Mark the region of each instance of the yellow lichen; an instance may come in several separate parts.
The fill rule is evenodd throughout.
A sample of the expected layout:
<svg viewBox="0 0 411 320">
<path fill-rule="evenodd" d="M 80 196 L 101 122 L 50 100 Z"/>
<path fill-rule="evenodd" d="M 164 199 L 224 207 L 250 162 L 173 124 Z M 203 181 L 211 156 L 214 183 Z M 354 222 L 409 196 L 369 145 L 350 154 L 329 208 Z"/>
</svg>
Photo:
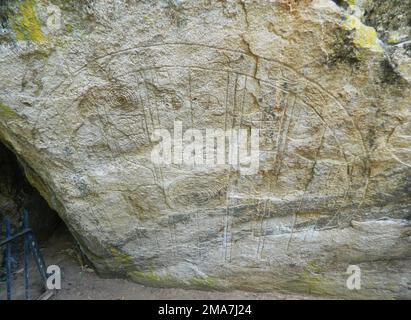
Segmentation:
<svg viewBox="0 0 411 320">
<path fill-rule="evenodd" d="M 207 288 L 214 287 L 217 285 L 217 281 L 215 278 L 208 276 L 195 276 L 190 280 L 191 284 L 197 287 L 205 287 Z"/>
<path fill-rule="evenodd" d="M 153 271 L 142 272 L 142 271 L 135 270 L 128 273 L 129 277 L 136 281 L 143 280 L 148 281 L 153 283 L 160 282 L 161 282 L 162 278 Z"/>
<path fill-rule="evenodd" d="M 118 267 L 129 267 L 133 265 L 134 265 L 134 259 L 129 255 L 115 248 L 111 248 L 110 250 L 114 260 Z"/>
<path fill-rule="evenodd" d="M 10 18 L 12 30 L 15 32 L 17 40 L 29 40 L 34 42 L 38 44 L 42 44 L 46 42 L 46 38 L 42 32 L 40 23 L 35 12 L 33 0 L 25 0 L 19 5 L 17 14 Z"/>
<path fill-rule="evenodd" d="M 343 26 L 343 29 L 353 31 L 353 41 L 354 45 L 360 48 L 366 48 L 376 52 L 384 52 L 380 44 L 379 44 L 376 30 L 374 28 L 364 25 L 357 17 L 350 15 L 352 16 L 348 16 Z"/>
<path fill-rule="evenodd" d="M 74 29 L 72 25 L 67 23 L 64 25 L 64 28 L 65 32 L 69 33 L 73 32 Z"/>
<path fill-rule="evenodd" d="M 322 268 L 314 261 L 309 261 L 306 265 L 303 270 L 303 274 L 301 276 L 301 280 L 307 287 L 309 293 L 320 292 L 321 290 L 322 272 Z"/>
<path fill-rule="evenodd" d="M 148 271 L 141 271 L 137 269 L 133 271 L 128 272 L 127 275 L 130 279 L 136 282 L 151 285 L 165 287 L 179 286 L 177 285 L 183 286 L 184 284 L 172 276 L 170 275 L 159 275 L 152 269 Z"/>
<path fill-rule="evenodd" d="M 0 117 L 8 118 L 15 117 L 17 115 L 15 111 L 6 105 L 0 102 Z"/>
<path fill-rule="evenodd" d="M 401 41 L 400 38 L 400 34 L 397 32 L 390 32 L 388 36 L 388 38 L 387 43 L 390 44 L 397 44 Z"/>
</svg>

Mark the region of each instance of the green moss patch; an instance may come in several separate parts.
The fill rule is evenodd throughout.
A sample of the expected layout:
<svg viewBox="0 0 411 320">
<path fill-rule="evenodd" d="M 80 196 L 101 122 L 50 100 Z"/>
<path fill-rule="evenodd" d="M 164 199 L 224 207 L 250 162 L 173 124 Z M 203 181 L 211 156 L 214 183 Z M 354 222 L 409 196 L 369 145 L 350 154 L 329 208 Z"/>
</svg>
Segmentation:
<svg viewBox="0 0 411 320">
<path fill-rule="evenodd" d="M 32 0 L 26 0 L 19 4 L 17 12 L 13 17 L 9 17 L 11 29 L 15 32 L 17 40 L 29 40 L 34 42 L 38 44 L 44 44 L 47 40 L 45 36 L 41 30 L 41 26 L 36 14 L 34 6 L 35 2 Z"/>
<path fill-rule="evenodd" d="M 6 105 L 0 102 L 0 117 L 7 118 L 17 117 L 17 113 L 12 109 Z"/>
</svg>

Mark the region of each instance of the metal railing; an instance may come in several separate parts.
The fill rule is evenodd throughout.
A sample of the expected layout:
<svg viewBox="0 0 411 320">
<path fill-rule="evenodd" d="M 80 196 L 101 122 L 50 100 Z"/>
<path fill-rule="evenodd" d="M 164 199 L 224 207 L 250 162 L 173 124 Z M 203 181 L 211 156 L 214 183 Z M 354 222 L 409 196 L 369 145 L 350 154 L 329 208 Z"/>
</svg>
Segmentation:
<svg viewBox="0 0 411 320">
<path fill-rule="evenodd" d="M 30 300 L 29 289 L 29 261 L 30 251 L 32 254 L 34 259 L 42 281 L 45 287 L 48 276 L 45 263 L 36 240 L 34 236 L 33 232 L 29 226 L 29 215 L 27 210 L 23 210 L 23 218 L 22 229 L 13 235 L 11 233 L 11 224 L 9 218 L 5 218 L 4 222 L 5 228 L 5 239 L 0 242 L 0 248 L 4 248 L 4 255 L 5 259 L 4 263 L 6 271 L 6 280 L 7 300 L 12 300 L 12 284 L 13 280 L 12 267 L 12 242 L 22 238 L 24 239 L 23 250 L 23 263 L 24 285 L 25 299 Z"/>
</svg>

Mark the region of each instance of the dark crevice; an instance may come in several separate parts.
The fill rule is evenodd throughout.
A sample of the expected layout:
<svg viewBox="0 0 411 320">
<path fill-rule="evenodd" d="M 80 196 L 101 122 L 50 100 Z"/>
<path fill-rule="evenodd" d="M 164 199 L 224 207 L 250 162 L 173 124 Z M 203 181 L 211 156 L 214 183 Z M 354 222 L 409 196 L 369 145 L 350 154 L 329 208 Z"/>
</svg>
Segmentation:
<svg viewBox="0 0 411 320">
<path fill-rule="evenodd" d="M 14 153 L 2 143 L 0 141 L 0 239 L 4 239 L 5 233 L 3 221 L 6 216 L 10 219 L 13 233 L 20 229 L 22 220 L 23 210 L 27 209 L 29 213 L 30 226 L 39 242 L 42 243 L 46 241 L 52 236 L 54 232 L 64 224 L 55 211 L 49 207 L 48 203 L 42 197 L 36 189 L 30 185 L 24 174 L 24 171 L 18 159 Z"/>
<path fill-rule="evenodd" d="M 347 1 L 346 3 L 344 0 L 331 0 L 339 6 L 345 8 L 343 9 L 347 9 L 348 7 Z"/>
</svg>

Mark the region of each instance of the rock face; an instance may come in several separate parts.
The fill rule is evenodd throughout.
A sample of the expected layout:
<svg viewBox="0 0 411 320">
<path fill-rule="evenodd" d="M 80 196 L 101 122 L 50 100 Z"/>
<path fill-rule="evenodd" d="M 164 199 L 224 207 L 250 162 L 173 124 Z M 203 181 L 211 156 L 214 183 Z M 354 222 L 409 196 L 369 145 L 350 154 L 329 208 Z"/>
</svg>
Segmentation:
<svg viewBox="0 0 411 320">
<path fill-rule="evenodd" d="M 366 9 L 367 2 L 319 0 L 307 1 L 97 1 L 9 1 L 3 5 L 0 56 L 0 138 L 19 156 L 29 180 L 64 220 L 100 274 L 123 275 L 140 282 L 165 286 L 189 286 L 216 289 L 281 290 L 342 297 L 410 298 L 411 269 L 410 223 L 411 193 L 410 58 L 406 46 L 409 19 L 400 27 L 388 26 L 400 34 L 401 52 L 382 35 L 382 28 L 388 27 Z M 232 163 L 210 166 L 175 160 L 163 165 L 152 160 L 153 150 L 166 140 L 156 139 L 156 129 L 163 129 L 175 136 L 180 122 L 183 132 L 195 128 L 205 135 L 206 129 L 259 131 L 258 170 L 250 174 Z M 346 285 L 348 265 L 355 265 L 361 268 L 361 290 L 349 290 Z M 395 9 L 385 1 L 387 10 Z"/>
</svg>

